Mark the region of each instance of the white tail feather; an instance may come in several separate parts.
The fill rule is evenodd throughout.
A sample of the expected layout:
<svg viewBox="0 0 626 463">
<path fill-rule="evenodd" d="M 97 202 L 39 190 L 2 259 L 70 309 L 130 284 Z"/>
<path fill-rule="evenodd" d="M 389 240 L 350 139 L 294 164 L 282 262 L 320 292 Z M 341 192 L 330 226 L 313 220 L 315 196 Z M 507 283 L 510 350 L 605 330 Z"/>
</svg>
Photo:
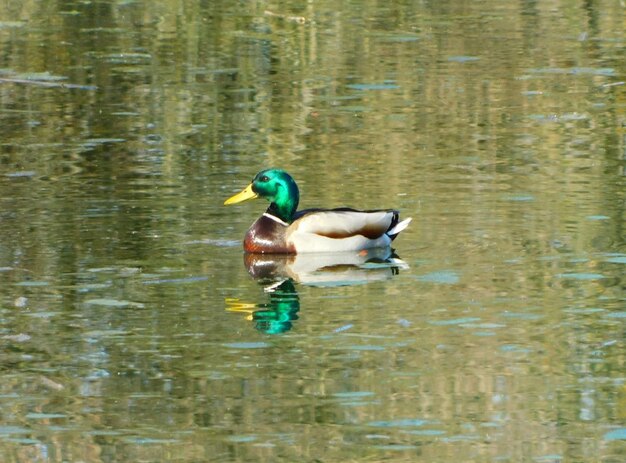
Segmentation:
<svg viewBox="0 0 626 463">
<path fill-rule="evenodd" d="M 410 223 L 412 220 L 412 218 L 408 218 L 396 224 L 391 230 L 387 231 L 386 235 L 393 236 L 398 234 L 402 231 L 407 228 Z"/>
</svg>

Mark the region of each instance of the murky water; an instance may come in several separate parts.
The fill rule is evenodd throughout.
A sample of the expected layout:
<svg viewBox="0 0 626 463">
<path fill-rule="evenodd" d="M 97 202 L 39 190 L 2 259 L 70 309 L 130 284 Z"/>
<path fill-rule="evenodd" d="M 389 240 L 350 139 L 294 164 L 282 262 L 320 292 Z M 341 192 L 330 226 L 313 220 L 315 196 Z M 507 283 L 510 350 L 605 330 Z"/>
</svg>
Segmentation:
<svg viewBox="0 0 626 463">
<path fill-rule="evenodd" d="M 619 462 L 626 460 L 626 213 L 626 6 L 618 0 L 592 2 L 286 2 L 272 3 L 132 1 L 5 2 L 0 9 L 0 458 L 4 462 L 232 461 Z M 415 221 L 395 242 L 397 258 L 382 253 L 285 258 L 243 256 L 240 239 L 265 206 L 260 201 L 225 208 L 221 203 L 268 165 L 291 171 L 302 191 L 301 206 L 396 207 Z"/>
</svg>

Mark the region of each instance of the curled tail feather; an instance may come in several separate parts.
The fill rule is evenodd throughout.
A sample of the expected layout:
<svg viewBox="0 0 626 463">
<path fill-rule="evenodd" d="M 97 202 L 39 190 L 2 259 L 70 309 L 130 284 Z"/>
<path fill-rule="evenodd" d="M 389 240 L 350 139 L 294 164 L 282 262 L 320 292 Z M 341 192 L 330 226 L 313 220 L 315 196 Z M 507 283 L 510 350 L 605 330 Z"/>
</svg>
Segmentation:
<svg viewBox="0 0 626 463">
<path fill-rule="evenodd" d="M 397 223 L 390 228 L 386 233 L 392 240 L 401 232 L 408 227 L 408 226 L 412 220 L 412 218 L 407 218 L 402 221 Z"/>
</svg>

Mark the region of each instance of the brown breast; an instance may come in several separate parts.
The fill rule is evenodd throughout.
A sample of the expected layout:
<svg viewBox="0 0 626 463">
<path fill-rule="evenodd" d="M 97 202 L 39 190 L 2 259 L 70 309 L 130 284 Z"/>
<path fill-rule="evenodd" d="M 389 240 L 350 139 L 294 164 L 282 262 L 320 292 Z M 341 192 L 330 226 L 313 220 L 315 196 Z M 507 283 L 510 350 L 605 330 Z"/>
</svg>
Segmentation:
<svg viewBox="0 0 626 463">
<path fill-rule="evenodd" d="M 254 222 L 246 234 L 244 241 L 244 251 L 251 253 L 264 253 L 287 254 L 296 254 L 294 246 L 288 246 L 286 242 L 286 233 L 287 227 L 265 216 L 262 216 Z"/>
</svg>

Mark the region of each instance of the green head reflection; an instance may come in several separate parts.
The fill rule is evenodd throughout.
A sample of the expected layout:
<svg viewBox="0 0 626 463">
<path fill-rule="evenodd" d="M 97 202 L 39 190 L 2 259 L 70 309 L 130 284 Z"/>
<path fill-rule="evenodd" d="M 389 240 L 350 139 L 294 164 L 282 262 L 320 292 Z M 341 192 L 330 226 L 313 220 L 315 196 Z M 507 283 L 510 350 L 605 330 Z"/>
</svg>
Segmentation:
<svg viewBox="0 0 626 463">
<path fill-rule="evenodd" d="M 270 301 L 264 307 L 252 313 L 252 316 L 256 329 L 267 334 L 277 334 L 289 331 L 292 327 L 292 321 L 298 318 L 297 314 L 300 309 L 300 303 L 299 298 L 292 280 L 288 279 L 283 282 L 272 290 L 269 294 Z"/>
<path fill-rule="evenodd" d="M 252 303 L 243 303 L 236 299 L 226 299 L 227 310 L 233 312 L 238 312 L 248 314 L 247 318 L 254 322 L 255 328 L 260 331 L 267 334 L 279 334 L 290 330 L 293 326 L 292 321 L 298 318 L 297 314 L 300 308 L 300 301 L 293 280 L 287 279 L 266 288 L 266 293 L 269 294 L 269 302 L 256 304 Z"/>
</svg>

